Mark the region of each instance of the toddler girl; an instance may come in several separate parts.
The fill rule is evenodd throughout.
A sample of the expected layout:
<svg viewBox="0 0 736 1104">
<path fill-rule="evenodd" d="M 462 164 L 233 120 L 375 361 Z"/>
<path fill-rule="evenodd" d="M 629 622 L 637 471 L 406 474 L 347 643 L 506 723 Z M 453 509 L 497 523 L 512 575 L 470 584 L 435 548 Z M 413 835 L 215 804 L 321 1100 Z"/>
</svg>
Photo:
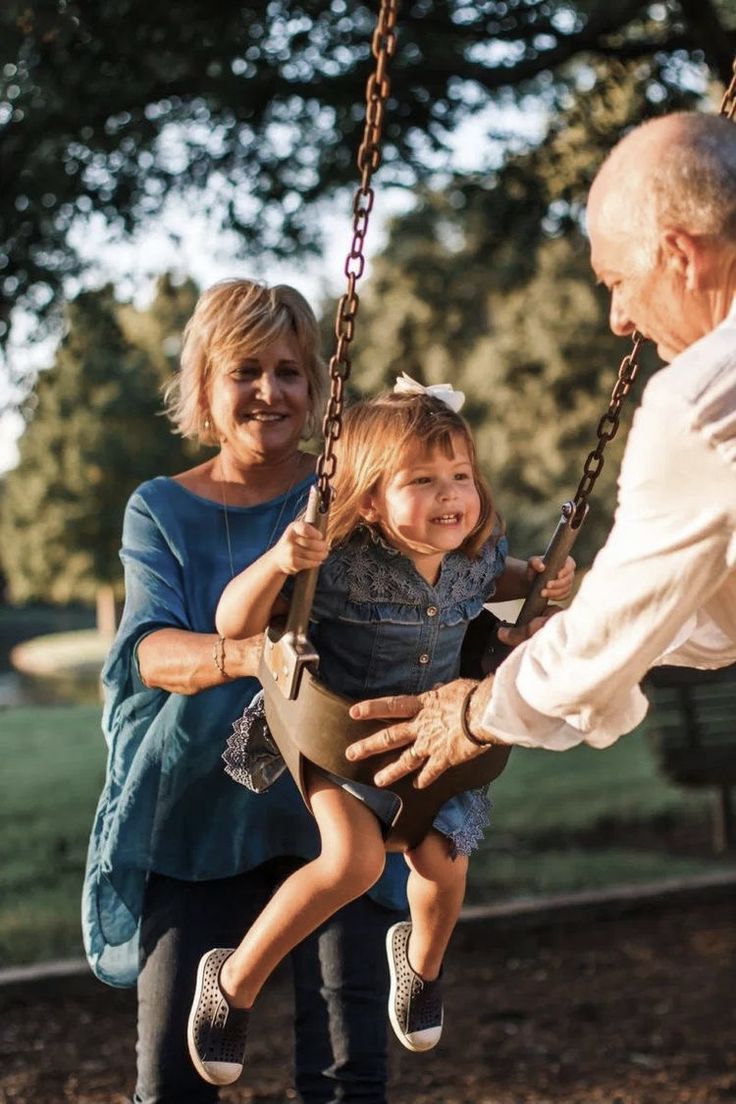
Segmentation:
<svg viewBox="0 0 736 1104">
<path fill-rule="evenodd" d="M 429 391 L 405 379 L 398 392 L 358 403 L 347 411 L 336 447 L 338 462 L 326 537 L 301 519 L 291 524 L 274 546 L 232 581 L 221 596 L 216 617 L 218 632 L 231 639 L 262 632 L 273 615 L 286 612 L 285 582 L 298 572 L 321 564 L 308 633 L 319 656 L 319 681 L 352 699 L 421 692 L 458 676 L 461 644 L 468 623 L 492 596 L 498 601 L 526 596 L 535 572 L 544 569 L 540 556 L 526 562 L 510 558 L 487 484 L 480 473 L 470 429 L 457 412 L 464 396 L 443 384 Z M 387 792 L 348 782 L 307 764 L 306 791 L 323 843 L 319 857 L 296 871 L 282 884 L 236 950 L 217 948 L 202 956 L 189 1024 L 189 1051 L 200 1074 L 211 1083 L 228 1084 L 242 1073 L 247 1012 L 280 959 L 339 908 L 365 892 L 380 877 L 385 859 L 383 826 L 392 822 L 397 798 Z M 443 1012 L 439 981 L 443 958 L 463 901 L 469 853 L 478 845 L 488 821 L 489 802 L 484 789 L 456 795 L 441 808 L 427 837 L 405 854 L 410 870 L 407 889 L 411 919 L 389 929 L 387 947 L 391 986 L 388 1015 L 398 1039 L 411 1051 L 435 1047 L 442 1030 Z M 233 737 L 225 756 L 229 771 L 238 778 L 248 774 L 248 748 Z M 570 559 L 542 594 L 555 600 L 568 597 L 575 566 Z"/>
</svg>

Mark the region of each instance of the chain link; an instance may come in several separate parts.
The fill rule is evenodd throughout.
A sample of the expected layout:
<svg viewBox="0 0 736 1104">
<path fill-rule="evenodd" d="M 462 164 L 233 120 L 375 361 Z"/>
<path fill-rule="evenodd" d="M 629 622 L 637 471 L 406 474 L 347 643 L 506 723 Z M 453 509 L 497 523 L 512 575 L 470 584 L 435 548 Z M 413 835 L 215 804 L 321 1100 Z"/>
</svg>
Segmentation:
<svg viewBox="0 0 736 1104">
<path fill-rule="evenodd" d="M 719 113 L 732 121 L 736 115 L 736 57 L 733 63 L 731 80 L 725 92 L 720 105 Z"/>
<path fill-rule="evenodd" d="M 330 394 L 323 423 L 324 449 L 317 462 L 317 485 L 321 512 L 328 510 L 332 495 L 332 481 L 336 468 L 334 444 L 341 434 L 345 384 L 351 372 L 350 345 L 353 339 L 359 303 L 356 285 L 365 270 L 364 248 L 369 219 L 374 203 L 372 177 L 381 162 L 381 144 L 386 108 L 390 92 L 388 65 L 395 52 L 397 40 L 395 30 L 399 0 L 382 0 L 372 43 L 372 53 L 377 63 L 366 84 L 366 113 L 363 137 L 357 156 L 357 166 L 362 176 L 353 201 L 352 241 L 343 267 L 348 287 L 338 302 L 334 331 L 337 345 L 329 363 L 330 381 Z"/>
<path fill-rule="evenodd" d="M 599 421 L 597 428 L 597 445 L 588 455 L 583 466 L 583 474 L 573 499 L 574 511 L 571 523 L 575 528 L 582 519 L 589 496 L 604 464 L 603 452 L 608 442 L 614 438 L 619 428 L 621 410 L 624 402 L 636 378 L 640 366 L 639 354 L 645 340 L 640 333 L 633 333 L 633 347 L 620 364 L 616 382 L 613 388 L 608 409 Z"/>
</svg>

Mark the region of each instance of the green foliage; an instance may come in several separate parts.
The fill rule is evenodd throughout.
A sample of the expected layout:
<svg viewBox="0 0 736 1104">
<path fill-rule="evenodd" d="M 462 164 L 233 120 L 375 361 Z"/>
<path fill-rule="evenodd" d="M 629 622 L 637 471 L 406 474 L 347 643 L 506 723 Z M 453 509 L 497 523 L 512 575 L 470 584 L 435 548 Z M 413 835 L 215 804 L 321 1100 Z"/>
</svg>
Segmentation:
<svg viewBox="0 0 736 1104">
<path fill-rule="evenodd" d="M 129 0 L 82 3 L 78 0 L 6 0 L 0 11 L 0 159 L 4 184 L 0 198 L 0 330 L 5 328 L 12 305 L 20 302 L 40 312 L 56 301 L 66 275 L 80 271 L 80 261 L 68 238 L 70 228 L 96 212 L 123 234 L 158 213 L 169 194 L 199 192 L 198 209 L 213 208 L 246 245 L 288 254 L 315 244 L 317 228 L 311 203 L 353 180 L 376 4 L 279 0 L 213 0 L 174 0 L 166 5 Z M 401 5 L 398 48 L 392 67 L 393 96 L 387 124 L 384 178 L 408 185 L 435 172 L 453 129 L 492 103 L 531 102 L 555 113 L 580 76 L 613 57 L 642 66 L 652 110 L 663 109 L 677 92 L 691 60 L 727 80 L 734 46 L 733 9 L 728 0 L 549 0 L 478 0 L 414 0 Z"/>
<path fill-rule="evenodd" d="M 45 600 L 55 602 L 92 601 L 100 585 L 112 584 L 120 591 L 121 571 L 118 554 L 122 513 L 130 492 L 141 480 L 186 466 L 188 456 L 161 418 L 160 385 L 170 369 L 164 340 L 180 330 L 193 302 L 194 288 L 188 285 L 180 293 L 165 279 L 151 311 L 141 314 L 116 303 L 109 288 L 80 295 L 69 307 L 67 332 L 58 349 L 53 367 L 38 376 L 28 426 L 20 442 L 20 464 L 7 476 L 0 526 L 3 566 L 13 601 Z"/>
</svg>

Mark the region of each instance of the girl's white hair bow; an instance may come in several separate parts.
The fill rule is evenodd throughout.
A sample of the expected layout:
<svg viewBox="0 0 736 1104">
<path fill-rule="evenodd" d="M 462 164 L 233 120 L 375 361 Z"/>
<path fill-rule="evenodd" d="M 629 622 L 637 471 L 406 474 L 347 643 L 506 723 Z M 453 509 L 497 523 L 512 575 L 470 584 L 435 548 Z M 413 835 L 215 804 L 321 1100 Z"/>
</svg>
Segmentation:
<svg viewBox="0 0 736 1104">
<path fill-rule="evenodd" d="M 411 378 L 405 372 L 397 379 L 393 389 L 394 393 L 413 394 L 427 394 L 442 401 L 454 412 L 459 412 L 465 401 L 465 395 L 462 391 L 456 390 L 448 383 L 444 383 L 425 386 Z"/>
</svg>

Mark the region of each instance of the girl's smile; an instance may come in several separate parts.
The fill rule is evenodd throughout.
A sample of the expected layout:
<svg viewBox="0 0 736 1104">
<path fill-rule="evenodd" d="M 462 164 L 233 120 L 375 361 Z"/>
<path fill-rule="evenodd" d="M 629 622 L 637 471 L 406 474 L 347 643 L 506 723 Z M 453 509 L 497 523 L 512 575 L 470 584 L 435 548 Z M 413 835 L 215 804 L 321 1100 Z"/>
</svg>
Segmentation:
<svg viewBox="0 0 736 1104">
<path fill-rule="evenodd" d="M 446 453 L 441 449 L 427 450 L 420 445 L 406 451 L 400 460 L 400 467 L 383 481 L 376 492 L 368 497 L 363 514 L 367 521 L 379 526 L 391 544 L 411 560 L 425 579 L 432 583 L 436 581 L 444 555 L 459 548 L 477 525 L 481 508 L 480 497 L 475 484 L 472 463 L 464 440 L 458 435 L 453 437 L 450 452 Z"/>
</svg>

